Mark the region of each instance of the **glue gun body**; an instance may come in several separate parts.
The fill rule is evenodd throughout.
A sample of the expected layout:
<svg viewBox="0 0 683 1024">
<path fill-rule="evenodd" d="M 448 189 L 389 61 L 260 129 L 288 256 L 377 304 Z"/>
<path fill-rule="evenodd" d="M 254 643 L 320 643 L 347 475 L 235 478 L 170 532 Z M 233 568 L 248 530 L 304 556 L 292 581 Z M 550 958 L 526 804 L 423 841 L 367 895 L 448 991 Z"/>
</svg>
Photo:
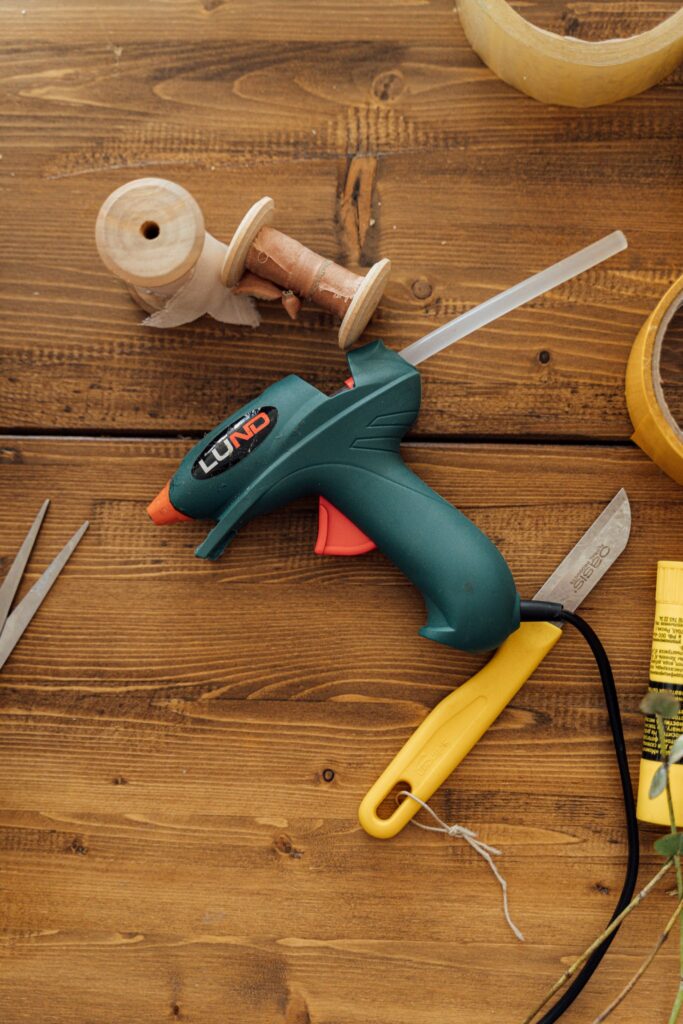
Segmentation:
<svg viewBox="0 0 683 1024">
<path fill-rule="evenodd" d="M 419 588 L 427 608 L 427 622 L 420 632 L 424 637 L 464 650 L 478 651 L 496 648 L 519 624 L 519 599 L 510 570 L 498 549 L 469 519 L 433 491 L 403 463 L 399 443 L 418 415 L 421 391 L 420 373 L 379 341 L 348 353 L 351 377 L 344 388 L 329 397 L 296 375 L 283 378 L 209 433 L 188 453 L 163 493 L 148 509 L 156 522 L 171 521 L 154 515 L 155 504 L 162 496 L 177 519 L 214 519 L 217 523 L 195 553 L 202 558 L 217 559 L 240 528 L 252 519 L 307 495 L 320 495 L 327 501 L 327 515 L 339 513 L 368 545 L 360 550 L 376 546 Z"/>
</svg>

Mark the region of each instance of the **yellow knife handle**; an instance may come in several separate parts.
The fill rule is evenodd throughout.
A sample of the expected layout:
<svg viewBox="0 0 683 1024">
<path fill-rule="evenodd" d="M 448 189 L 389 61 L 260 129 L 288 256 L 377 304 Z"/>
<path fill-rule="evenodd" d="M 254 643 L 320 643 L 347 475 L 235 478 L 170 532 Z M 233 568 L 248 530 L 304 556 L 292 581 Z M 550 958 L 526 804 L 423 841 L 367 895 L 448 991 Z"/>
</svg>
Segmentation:
<svg viewBox="0 0 683 1024">
<path fill-rule="evenodd" d="M 554 646 L 562 634 L 561 628 L 546 622 L 523 622 L 517 631 L 509 636 L 483 668 L 440 702 L 427 716 L 365 796 L 359 808 L 359 821 L 367 833 L 378 838 L 391 838 L 403 828 L 420 808 L 415 801 L 404 799 L 389 817 L 383 818 L 377 814 L 378 807 L 399 784 L 426 802 L 464 758 Z"/>
</svg>

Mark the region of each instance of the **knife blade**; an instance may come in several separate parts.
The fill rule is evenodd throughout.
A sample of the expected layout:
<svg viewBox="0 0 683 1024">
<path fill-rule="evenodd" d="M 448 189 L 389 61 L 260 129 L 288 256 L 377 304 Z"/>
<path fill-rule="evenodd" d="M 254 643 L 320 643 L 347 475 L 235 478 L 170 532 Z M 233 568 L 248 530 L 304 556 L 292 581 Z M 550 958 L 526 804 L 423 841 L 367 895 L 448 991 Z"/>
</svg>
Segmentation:
<svg viewBox="0 0 683 1024">
<path fill-rule="evenodd" d="M 602 578 L 627 545 L 631 526 L 631 512 L 627 492 L 622 488 L 605 508 L 535 595 L 534 600 L 560 603 L 569 611 L 575 611 Z"/>
</svg>

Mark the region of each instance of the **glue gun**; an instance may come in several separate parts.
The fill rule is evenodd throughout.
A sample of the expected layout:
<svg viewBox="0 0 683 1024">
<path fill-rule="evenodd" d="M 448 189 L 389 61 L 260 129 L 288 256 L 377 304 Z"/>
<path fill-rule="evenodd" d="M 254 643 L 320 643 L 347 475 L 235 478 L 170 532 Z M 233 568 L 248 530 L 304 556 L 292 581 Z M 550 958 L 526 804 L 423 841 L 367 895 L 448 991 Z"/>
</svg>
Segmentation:
<svg viewBox="0 0 683 1024">
<path fill-rule="evenodd" d="M 195 553 L 202 558 L 217 559 L 241 527 L 254 518 L 308 495 L 320 496 L 320 529 L 315 549 L 318 554 L 359 554 L 376 546 L 417 586 L 425 601 L 428 622 L 419 632 L 426 638 L 470 652 L 494 649 L 520 626 L 520 601 L 510 569 L 498 549 L 469 519 L 433 491 L 402 462 L 399 443 L 418 415 L 422 385 L 415 365 L 464 335 L 626 247 L 623 235 L 618 231 L 446 324 L 398 354 L 377 341 L 348 353 L 350 376 L 343 388 L 329 397 L 294 374 L 278 381 L 211 431 L 189 452 L 170 481 L 148 507 L 149 516 L 159 525 L 187 519 L 216 519 L 216 524 Z"/>
<path fill-rule="evenodd" d="M 519 624 L 519 599 L 510 570 L 496 546 L 466 517 L 427 486 L 403 463 L 398 446 L 419 412 L 421 385 L 419 372 L 379 341 L 348 353 L 351 381 L 337 393 L 329 397 L 296 375 L 283 378 L 204 437 L 184 459 L 165 490 L 149 505 L 149 514 L 157 524 L 184 518 L 218 520 L 196 553 L 199 557 L 215 559 L 246 522 L 305 495 L 322 495 L 317 553 L 356 553 L 378 546 L 422 592 L 429 616 L 421 635 L 464 650 L 487 650 L 499 645 Z"/>
</svg>

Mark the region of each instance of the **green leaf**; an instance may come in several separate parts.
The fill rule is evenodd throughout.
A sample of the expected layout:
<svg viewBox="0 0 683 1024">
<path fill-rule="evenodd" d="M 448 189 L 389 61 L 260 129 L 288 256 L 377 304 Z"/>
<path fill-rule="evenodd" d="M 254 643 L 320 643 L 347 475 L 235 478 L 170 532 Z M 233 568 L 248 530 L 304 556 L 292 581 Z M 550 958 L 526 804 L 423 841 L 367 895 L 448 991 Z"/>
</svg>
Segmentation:
<svg viewBox="0 0 683 1024">
<path fill-rule="evenodd" d="M 658 715 L 665 719 L 670 719 L 674 718 L 679 714 L 680 706 L 678 700 L 674 697 L 662 692 L 652 692 L 651 690 L 641 702 L 640 709 L 645 715 Z"/>
<path fill-rule="evenodd" d="M 657 853 L 667 858 L 683 853 L 683 832 L 679 832 L 661 837 L 655 841 L 654 846 Z"/>
<path fill-rule="evenodd" d="M 666 786 L 666 781 L 667 777 L 665 765 L 660 765 L 654 774 L 650 785 L 649 794 L 649 799 L 654 799 L 663 792 Z"/>
<path fill-rule="evenodd" d="M 683 735 L 680 735 L 675 741 L 672 746 L 668 757 L 669 763 L 673 764 L 683 760 Z"/>
</svg>

